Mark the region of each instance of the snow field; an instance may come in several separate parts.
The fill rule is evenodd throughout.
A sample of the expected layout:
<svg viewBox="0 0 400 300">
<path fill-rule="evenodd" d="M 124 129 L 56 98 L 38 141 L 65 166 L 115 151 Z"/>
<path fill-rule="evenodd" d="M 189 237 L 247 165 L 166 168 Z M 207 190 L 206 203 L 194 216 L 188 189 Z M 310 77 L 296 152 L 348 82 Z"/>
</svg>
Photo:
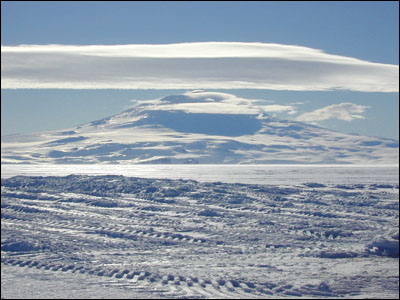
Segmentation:
<svg viewBox="0 0 400 300">
<path fill-rule="evenodd" d="M 107 288 L 114 291 L 115 297 L 218 298 L 335 298 L 339 297 L 352 298 L 368 297 L 387 298 L 398 297 L 398 244 L 398 185 L 354 184 L 325 184 L 311 183 L 286 186 L 254 184 L 233 184 L 218 182 L 199 182 L 191 180 L 147 179 L 108 175 L 104 176 L 70 175 L 65 177 L 18 176 L 2 180 L 2 219 L 1 226 L 2 282 L 18 275 L 34 282 L 42 275 L 53 273 L 56 278 L 66 278 L 71 285 L 87 281 L 92 286 L 99 286 L 99 290 L 89 289 L 94 297 Z M 11 297 L 17 287 L 1 284 L 5 297 Z M 21 270 L 29 270 L 29 277 Z"/>
</svg>

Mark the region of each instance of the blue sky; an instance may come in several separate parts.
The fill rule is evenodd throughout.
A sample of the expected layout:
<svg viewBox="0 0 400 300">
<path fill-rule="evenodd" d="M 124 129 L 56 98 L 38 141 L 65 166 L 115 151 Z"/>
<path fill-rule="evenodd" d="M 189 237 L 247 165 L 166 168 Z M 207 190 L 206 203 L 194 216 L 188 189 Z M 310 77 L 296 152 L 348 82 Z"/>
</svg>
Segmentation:
<svg viewBox="0 0 400 300">
<path fill-rule="evenodd" d="M 47 2 L 1 1 L 1 45 L 5 46 L 58 44 L 63 45 L 107 45 L 187 43 L 198 42 L 218 42 L 269 43 L 298 46 L 321 50 L 325 54 L 354 58 L 368 62 L 398 66 L 399 54 L 399 5 L 397 1 L 296 2 L 270 1 L 223 1 L 197 2 L 187 1 L 175 2 L 171 1 L 151 2 L 132 1 L 62 2 Z M 7 134 L 66 128 L 116 113 L 132 104 L 131 99 L 151 99 L 174 93 L 184 92 L 188 89 L 123 89 L 29 89 L 22 87 L 7 89 L 2 88 L 1 94 L 2 120 L 2 135 Z M 301 91 L 244 88 L 219 90 L 215 85 L 211 90 L 229 92 L 238 96 L 268 100 L 280 105 L 296 105 L 296 114 L 276 114 L 284 118 L 298 118 L 302 115 L 326 108 L 318 113 L 329 114 L 342 103 L 352 103 L 345 109 L 353 109 L 358 116 L 347 121 L 333 116 L 316 123 L 335 130 L 398 139 L 399 103 L 398 92 L 387 92 L 351 90 Z"/>
</svg>

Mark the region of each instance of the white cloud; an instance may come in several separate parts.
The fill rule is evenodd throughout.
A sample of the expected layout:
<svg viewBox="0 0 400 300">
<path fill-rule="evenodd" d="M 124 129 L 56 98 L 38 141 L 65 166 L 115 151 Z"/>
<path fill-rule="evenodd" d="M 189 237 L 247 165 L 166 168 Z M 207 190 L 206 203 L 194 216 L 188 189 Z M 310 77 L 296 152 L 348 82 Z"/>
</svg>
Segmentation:
<svg viewBox="0 0 400 300">
<path fill-rule="evenodd" d="M 313 123 L 317 123 L 320 121 L 331 119 L 337 119 L 347 121 L 352 121 L 356 119 L 362 119 L 366 118 L 362 115 L 366 108 L 370 108 L 370 106 L 366 106 L 349 103 L 342 103 L 338 104 L 335 104 L 318 109 L 311 112 L 305 113 L 297 117 L 296 120 L 301 121 Z"/>
<path fill-rule="evenodd" d="M 296 113 L 295 107 L 287 105 L 267 105 L 259 104 L 271 100 L 250 99 L 238 97 L 232 94 L 219 92 L 212 92 L 198 91 L 199 90 L 187 92 L 181 95 L 172 95 L 154 100 L 145 100 L 135 101 L 136 105 L 143 110 L 155 110 L 178 111 L 183 111 L 187 113 L 229 114 L 251 114 L 255 115 L 275 113 Z"/>
<path fill-rule="evenodd" d="M 292 110 L 287 113 L 291 115 L 298 113 L 297 112 L 296 110 Z"/>
<path fill-rule="evenodd" d="M 287 112 L 288 114 L 292 114 L 296 113 L 296 109 L 292 106 L 288 105 L 264 105 L 263 107 L 262 105 L 262 110 L 268 113 L 269 112 L 274 112 L 278 113 Z"/>
<path fill-rule="evenodd" d="M 399 66 L 374 63 L 353 58 L 327 54 L 320 50 L 298 46 L 260 43 L 205 42 L 203 43 L 190 43 L 155 45 L 96 45 L 82 46 L 60 45 L 26 45 L 1 47 L 1 80 L 2 88 L 14 89 L 23 88 L 111 89 L 228 89 L 243 88 L 304 91 L 309 90 L 327 90 L 340 89 L 370 92 L 399 92 Z"/>
<path fill-rule="evenodd" d="M 260 100 L 241 98 L 231 94 L 218 92 L 191 91 L 181 95 L 173 95 L 154 100 L 137 101 L 137 104 L 145 110 L 155 110 L 178 111 L 184 111 L 187 113 L 197 113 L 220 114 L 251 114 L 258 115 L 264 111 L 262 106 L 256 105 Z"/>
</svg>

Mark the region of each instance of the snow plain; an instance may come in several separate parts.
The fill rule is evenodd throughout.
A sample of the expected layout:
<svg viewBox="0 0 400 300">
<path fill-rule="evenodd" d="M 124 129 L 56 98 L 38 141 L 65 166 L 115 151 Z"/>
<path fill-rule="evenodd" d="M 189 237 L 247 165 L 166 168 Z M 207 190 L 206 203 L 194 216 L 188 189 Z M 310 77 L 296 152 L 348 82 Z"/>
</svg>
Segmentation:
<svg viewBox="0 0 400 300">
<path fill-rule="evenodd" d="M 1 228 L 2 266 L 1 271 L 2 297 L 9 298 L 316 298 L 399 298 L 399 200 L 398 167 L 336 166 L 236 166 L 206 165 L 166 166 L 138 165 L 123 173 L 123 166 L 108 166 L 101 171 L 100 166 L 73 166 L 7 165 L 2 167 Z"/>
</svg>

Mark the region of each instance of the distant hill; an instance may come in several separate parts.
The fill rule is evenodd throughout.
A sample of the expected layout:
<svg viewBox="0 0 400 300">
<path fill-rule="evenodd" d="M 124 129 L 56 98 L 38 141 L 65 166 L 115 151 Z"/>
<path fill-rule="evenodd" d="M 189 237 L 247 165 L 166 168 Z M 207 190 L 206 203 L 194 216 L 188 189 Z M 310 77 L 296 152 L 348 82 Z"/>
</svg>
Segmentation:
<svg viewBox="0 0 400 300">
<path fill-rule="evenodd" d="M 119 163 L 124 164 L 147 163 L 184 164 L 188 163 L 215 164 L 342 164 L 397 164 L 399 160 L 398 142 L 390 139 L 347 134 L 333 131 L 305 123 L 275 118 L 267 114 L 249 101 L 224 93 L 194 91 L 179 95 L 173 95 L 154 100 L 141 101 L 127 110 L 112 116 L 73 128 L 57 131 L 25 135 L 11 135 L 2 137 L 2 163 Z"/>
</svg>

